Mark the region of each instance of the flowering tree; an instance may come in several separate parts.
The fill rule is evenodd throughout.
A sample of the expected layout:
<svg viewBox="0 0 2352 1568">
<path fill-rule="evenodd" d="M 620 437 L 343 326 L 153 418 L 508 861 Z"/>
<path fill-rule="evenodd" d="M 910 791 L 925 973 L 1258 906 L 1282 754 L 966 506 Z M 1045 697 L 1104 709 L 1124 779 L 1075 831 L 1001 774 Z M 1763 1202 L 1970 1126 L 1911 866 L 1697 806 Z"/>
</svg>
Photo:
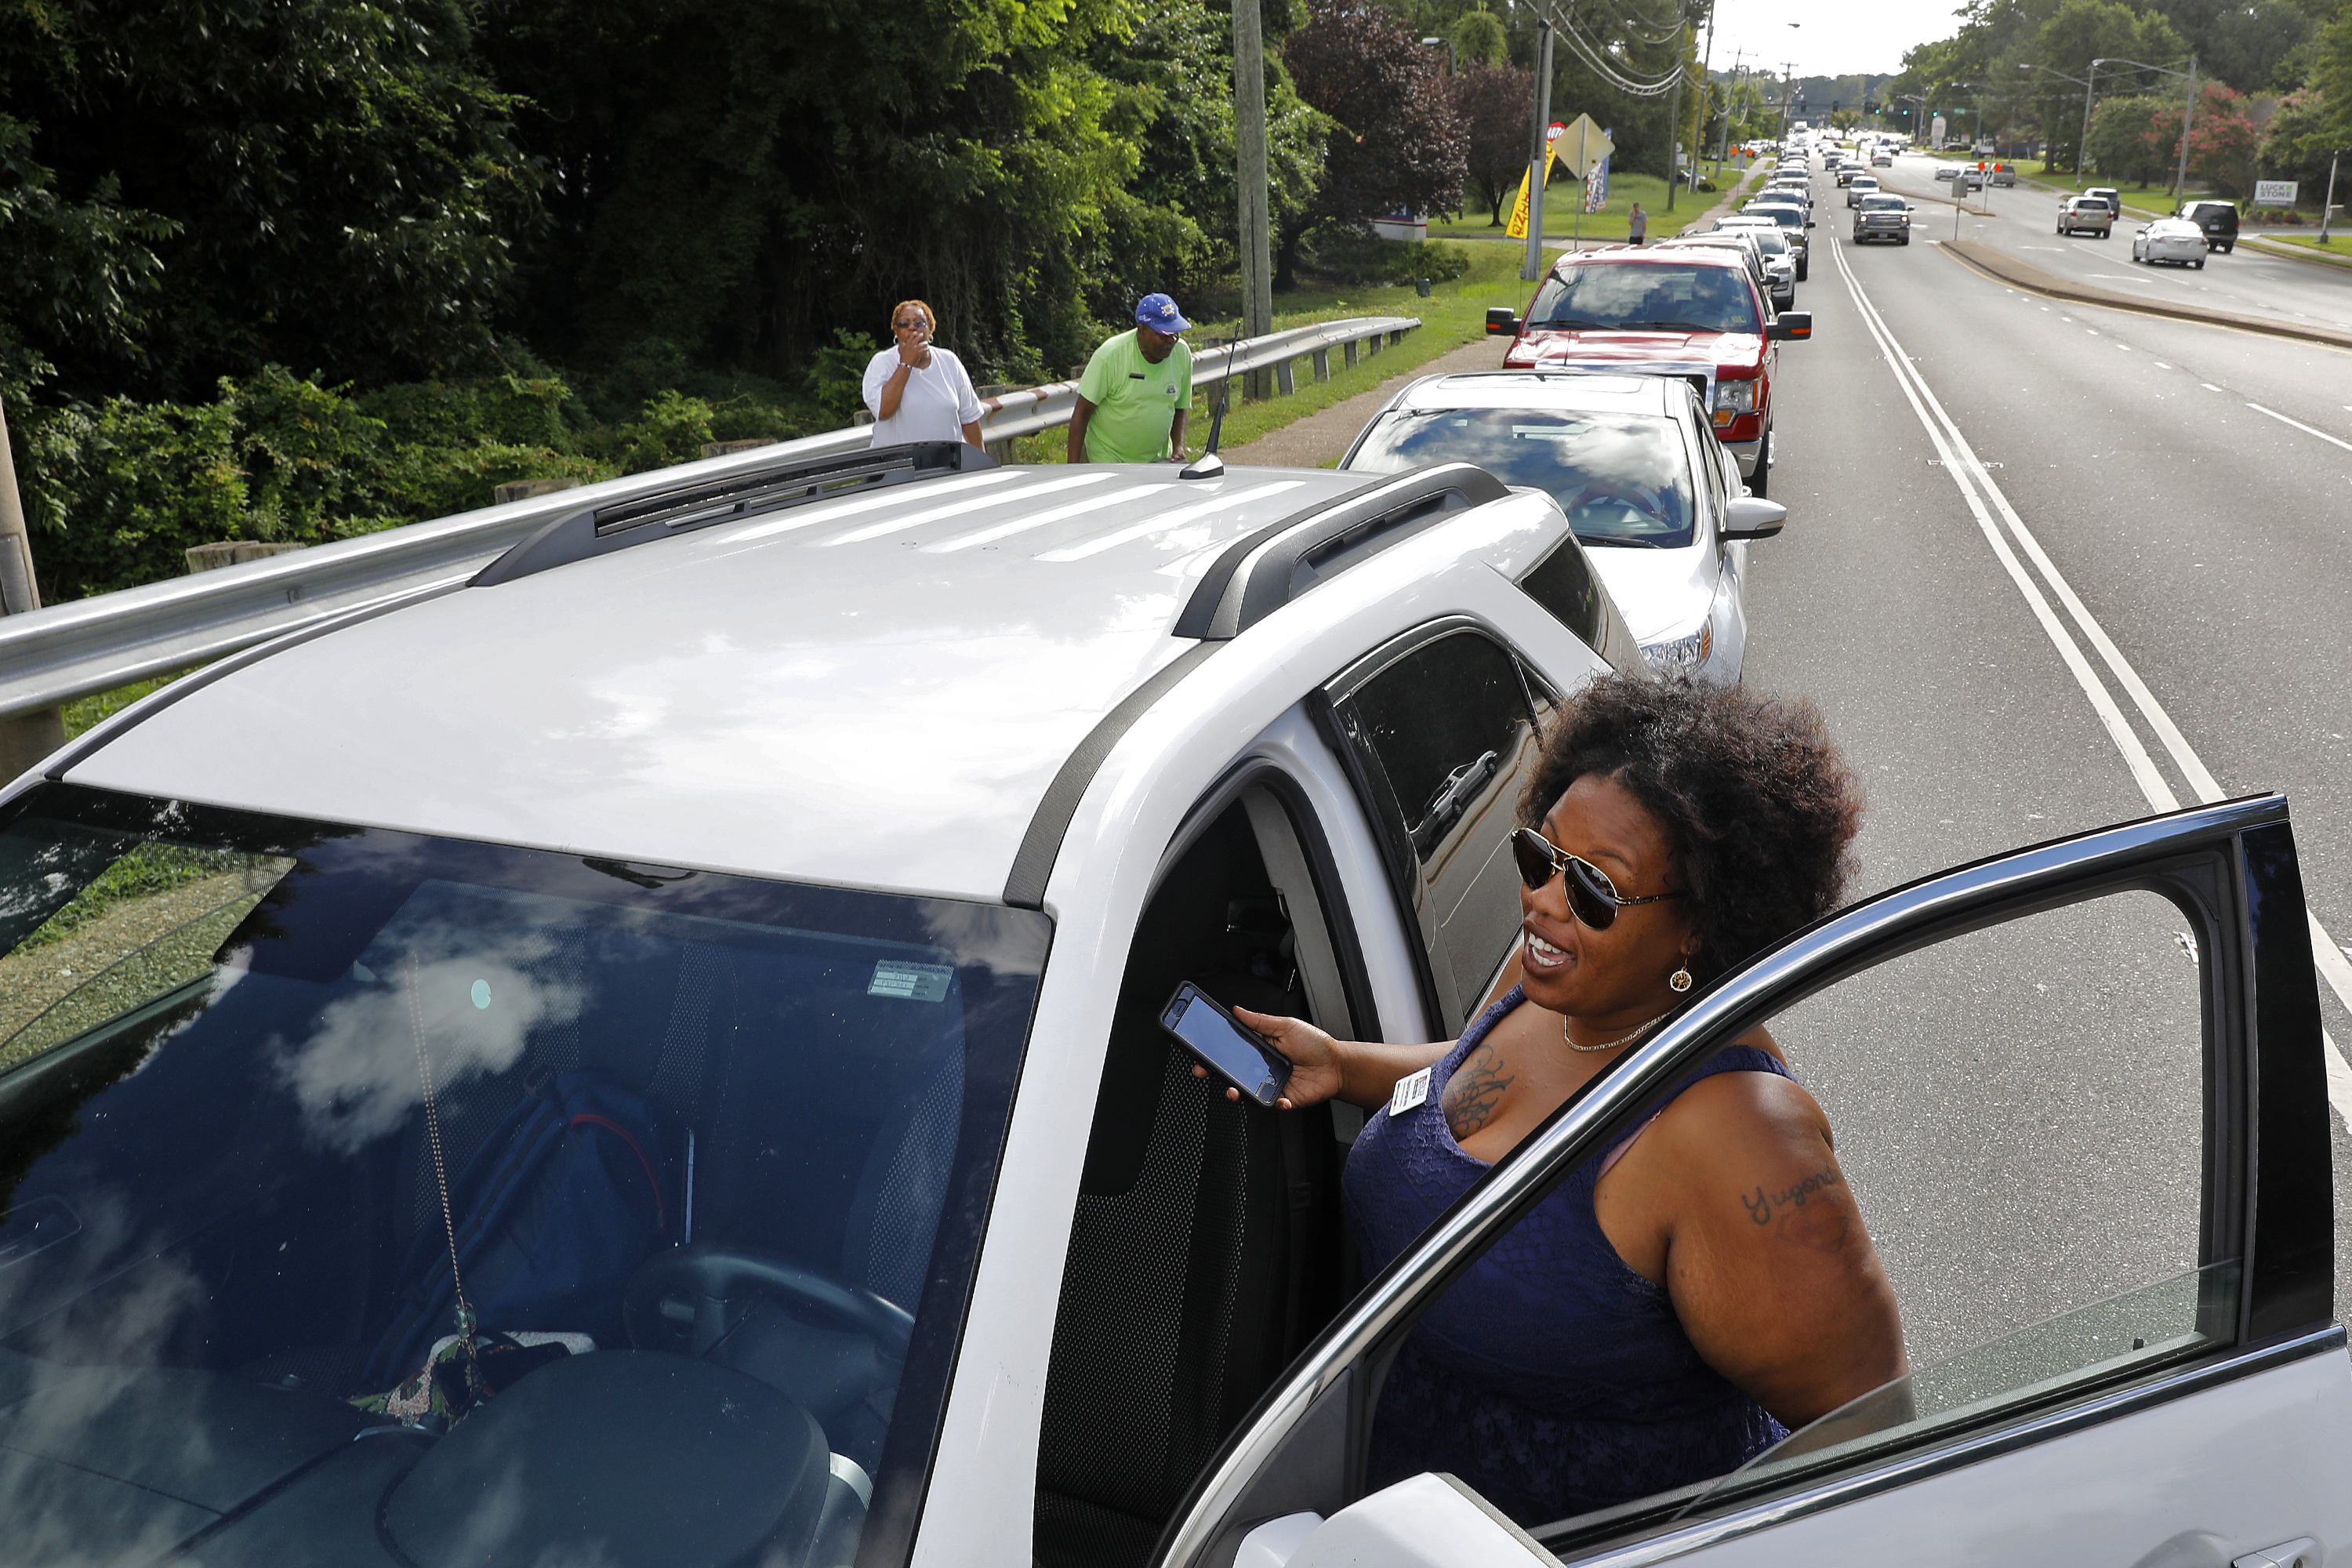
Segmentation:
<svg viewBox="0 0 2352 1568">
<path fill-rule="evenodd" d="M 2261 140 L 2259 131 L 2246 111 L 2245 96 L 2224 85 L 2214 82 L 2200 89 L 2189 141 L 2188 166 L 2190 174 L 2210 183 L 2221 195 L 2236 198 L 2251 194 Z M 2179 109 L 2162 110 L 2150 122 L 2151 136 L 2162 136 L 2168 157 L 2177 165 L 2179 150 Z"/>
</svg>

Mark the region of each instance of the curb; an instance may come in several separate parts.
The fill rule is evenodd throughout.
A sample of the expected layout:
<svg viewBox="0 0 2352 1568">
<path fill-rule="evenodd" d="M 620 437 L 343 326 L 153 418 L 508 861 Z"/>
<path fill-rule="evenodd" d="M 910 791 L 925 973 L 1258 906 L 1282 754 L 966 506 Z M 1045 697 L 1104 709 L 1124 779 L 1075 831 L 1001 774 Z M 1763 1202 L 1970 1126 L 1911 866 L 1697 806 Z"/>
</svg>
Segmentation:
<svg viewBox="0 0 2352 1568">
<path fill-rule="evenodd" d="M 2284 321 L 2242 313 L 2170 304 L 2076 283 L 2049 273 L 1973 240 L 1942 241 L 1941 248 L 1994 280 L 2054 299 L 2201 323 L 2219 325 L 2352 351 L 2352 331 Z"/>
<path fill-rule="evenodd" d="M 2264 236 L 2242 236 L 2239 242 L 2259 254 L 2303 261 L 2340 271 L 2352 264 L 2352 256 L 2333 257 L 2315 253 L 2306 247 L 2263 243 Z"/>
</svg>

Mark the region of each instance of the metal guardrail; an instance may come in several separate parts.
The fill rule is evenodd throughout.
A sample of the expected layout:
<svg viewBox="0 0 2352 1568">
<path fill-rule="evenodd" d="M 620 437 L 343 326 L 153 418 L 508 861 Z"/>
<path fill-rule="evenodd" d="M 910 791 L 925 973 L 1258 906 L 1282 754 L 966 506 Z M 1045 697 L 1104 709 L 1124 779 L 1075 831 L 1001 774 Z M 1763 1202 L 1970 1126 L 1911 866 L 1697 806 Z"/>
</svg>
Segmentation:
<svg viewBox="0 0 2352 1568">
<path fill-rule="evenodd" d="M 581 510 L 794 459 L 861 450 L 870 445 L 871 426 L 853 426 L 428 521 L 0 618 L 0 719 L 47 708 L 232 653 L 351 610 L 466 579 L 540 526 Z M 1328 353 L 1337 347 L 1352 364 L 1359 345 L 1393 343 L 1421 321 L 1406 317 L 1362 317 L 1301 327 L 1241 342 L 1194 351 L 1195 416 L 1218 379 L 1232 374 L 1274 367 L 1282 391 L 1289 392 L 1295 361 L 1312 356 L 1318 379 L 1328 374 Z M 982 435 L 992 446 L 1068 423 L 1076 384 L 1062 382 L 990 398 Z"/>
</svg>

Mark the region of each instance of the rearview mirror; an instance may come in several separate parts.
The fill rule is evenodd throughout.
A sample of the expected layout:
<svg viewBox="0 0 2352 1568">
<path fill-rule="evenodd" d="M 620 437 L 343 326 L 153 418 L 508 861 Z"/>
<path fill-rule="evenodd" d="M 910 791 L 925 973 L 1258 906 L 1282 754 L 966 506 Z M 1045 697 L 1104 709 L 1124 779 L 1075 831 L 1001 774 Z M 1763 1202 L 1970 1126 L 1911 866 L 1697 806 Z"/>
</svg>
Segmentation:
<svg viewBox="0 0 2352 1568">
<path fill-rule="evenodd" d="M 1787 509 L 1780 503 L 1750 496 L 1744 496 L 1727 502 L 1722 535 L 1726 541 L 1753 540 L 1771 537 L 1780 531 L 1787 519 Z"/>
<path fill-rule="evenodd" d="M 1523 330 L 1523 322 L 1509 307 L 1488 307 L 1486 315 L 1486 331 L 1488 335 L 1499 335 L 1516 337 Z"/>
<path fill-rule="evenodd" d="M 1810 338 L 1812 328 L 1811 312 L 1784 311 L 1768 324 L 1765 336 L 1770 341 L 1802 341 Z"/>
</svg>

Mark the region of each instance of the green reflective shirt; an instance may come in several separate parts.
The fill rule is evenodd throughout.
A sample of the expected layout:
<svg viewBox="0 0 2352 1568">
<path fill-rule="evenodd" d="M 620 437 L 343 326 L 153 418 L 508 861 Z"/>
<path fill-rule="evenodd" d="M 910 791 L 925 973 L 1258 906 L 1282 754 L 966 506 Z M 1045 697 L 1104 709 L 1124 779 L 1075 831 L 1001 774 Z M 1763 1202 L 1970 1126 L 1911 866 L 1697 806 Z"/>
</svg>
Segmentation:
<svg viewBox="0 0 2352 1568">
<path fill-rule="evenodd" d="M 1146 464 L 1168 455 L 1174 411 L 1192 407 L 1191 355 L 1189 346 L 1180 338 L 1157 365 L 1143 358 L 1136 331 L 1132 330 L 1108 339 L 1094 353 L 1078 384 L 1078 394 L 1096 405 L 1084 435 L 1088 461 Z"/>
</svg>

